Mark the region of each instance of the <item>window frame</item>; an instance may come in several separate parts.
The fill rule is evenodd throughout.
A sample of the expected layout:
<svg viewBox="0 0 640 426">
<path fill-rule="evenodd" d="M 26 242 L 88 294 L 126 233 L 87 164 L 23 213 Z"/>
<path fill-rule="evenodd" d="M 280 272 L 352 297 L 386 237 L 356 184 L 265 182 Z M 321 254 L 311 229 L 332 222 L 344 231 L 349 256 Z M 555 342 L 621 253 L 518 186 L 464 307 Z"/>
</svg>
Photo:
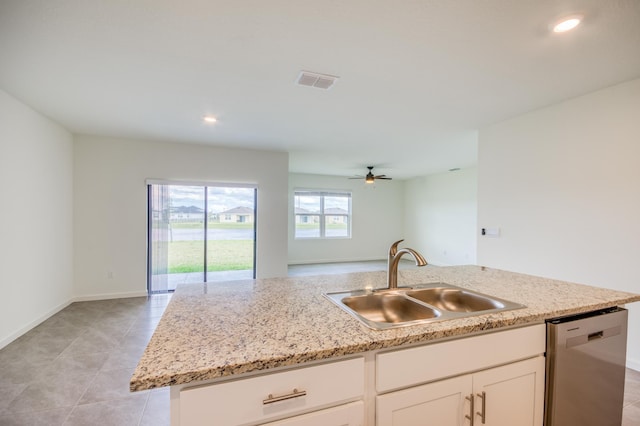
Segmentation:
<svg viewBox="0 0 640 426">
<path fill-rule="evenodd" d="M 295 240 L 317 240 L 340 239 L 352 239 L 352 218 L 353 214 L 352 207 L 352 192 L 345 190 L 329 190 L 307 189 L 295 189 L 293 192 L 293 231 Z M 296 213 L 296 198 L 299 196 L 316 196 L 320 198 L 320 212 L 312 212 Z M 297 236 L 297 227 L 298 223 L 309 223 L 309 221 L 303 221 L 301 217 L 311 217 L 314 216 L 319 217 L 319 236 Z M 347 235 L 331 236 L 326 236 L 326 226 L 328 217 L 346 217 Z M 325 213 L 325 197 L 342 197 L 347 198 L 348 204 L 348 209 L 347 214 Z M 299 217 L 301 218 L 300 222 L 296 219 Z"/>
</svg>

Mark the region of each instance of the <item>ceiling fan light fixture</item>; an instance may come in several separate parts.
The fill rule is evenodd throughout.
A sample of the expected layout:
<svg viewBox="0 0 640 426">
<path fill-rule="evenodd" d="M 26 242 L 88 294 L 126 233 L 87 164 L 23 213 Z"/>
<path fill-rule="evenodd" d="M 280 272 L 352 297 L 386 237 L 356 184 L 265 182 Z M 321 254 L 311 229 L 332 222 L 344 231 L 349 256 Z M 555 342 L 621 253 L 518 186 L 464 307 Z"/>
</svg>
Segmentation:
<svg viewBox="0 0 640 426">
<path fill-rule="evenodd" d="M 381 175 L 374 175 L 373 170 L 374 166 L 367 166 L 368 172 L 365 176 L 356 176 L 348 178 L 350 179 L 364 179 L 365 184 L 374 184 L 377 179 L 387 180 L 391 180 L 393 179 L 383 174 Z"/>
</svg>

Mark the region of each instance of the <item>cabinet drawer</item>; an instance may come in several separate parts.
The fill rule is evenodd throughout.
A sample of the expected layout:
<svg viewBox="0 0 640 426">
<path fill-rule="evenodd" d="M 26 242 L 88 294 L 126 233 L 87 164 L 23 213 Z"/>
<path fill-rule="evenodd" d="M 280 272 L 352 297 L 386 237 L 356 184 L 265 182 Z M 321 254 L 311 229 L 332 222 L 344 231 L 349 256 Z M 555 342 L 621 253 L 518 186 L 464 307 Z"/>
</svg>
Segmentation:
<svg viewBox="0 0 640 426">
<path fill-rule="evenodd" d="M 318 365 L 216 384 L 191 388 L 185 388 L 180 391 L 180 426 L 211 425 L 221 426 L 253 424 L 361 398 L 364 392 L 364 358 L 357 358 L 348 360 Z"/>
<path fill-rule="evenodd" d="M 376 388 L 379 393 L 445 378 L 509 363 L 545 353 L 546 331 L 544 324 L 526 327 L 422 346 L 378 354 L 376 358 Z"/>
<path fill-rule="evenodd" d="M 364 422 L 364 404 L 361 400 L 343 405 L 313 412 L 262 425 L 263 426 L 362 426 Z"/>
</svg>

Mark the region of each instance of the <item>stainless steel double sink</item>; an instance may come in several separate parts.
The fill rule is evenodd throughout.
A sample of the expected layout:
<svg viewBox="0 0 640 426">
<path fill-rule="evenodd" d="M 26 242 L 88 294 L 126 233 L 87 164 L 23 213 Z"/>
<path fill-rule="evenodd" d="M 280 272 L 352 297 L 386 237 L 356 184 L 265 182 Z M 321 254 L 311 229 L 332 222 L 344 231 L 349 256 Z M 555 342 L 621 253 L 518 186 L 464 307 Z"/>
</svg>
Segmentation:
<svg viewBox="0 0 640 426">
<path fill-rule="evenodd" d="M 466 317 L 523 308 L 523 305 L 449 284 L 443 283 L 432 283 L 411 287 L 402 287 L 395 289 L 361 290 L 344 292 L 324 293 L 327 298 L 370 328 L 380 330 Z"/>
</svg>

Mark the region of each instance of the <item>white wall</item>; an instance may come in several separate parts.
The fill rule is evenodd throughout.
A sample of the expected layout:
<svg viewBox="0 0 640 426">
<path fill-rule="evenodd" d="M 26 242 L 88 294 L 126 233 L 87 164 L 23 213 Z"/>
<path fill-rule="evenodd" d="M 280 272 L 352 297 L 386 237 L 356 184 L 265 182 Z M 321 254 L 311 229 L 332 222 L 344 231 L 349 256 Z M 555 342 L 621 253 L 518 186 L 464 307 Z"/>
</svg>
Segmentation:
<svg viewBox="0 0 640 426">
<path fill-rule="evenodd" d="M 0 91 L 0 269 L 2 274 L 0 289 L 0 348 L 7 344 L 68 304 L 72 297 L 73 272 L 72 205 L 72 180 L 73 144 L 71 133 L 4 92 Z"/>
<path fill-rule="evenodd" d="M 152 142 L 80 135 L 76 137 L 74 148 L 74 167 L 75 215 L 74 232 L 75 244 L 74 277 L 76 296 L 82 299 L 146 295 L 146 249 L 147 199 L 145 179 L 152 178 L 180 181 L 246 183 L 258 184 L 257 261 L 257 278 L 287 275 L 287 199 L 288 153 L 228 149 L 188 144 Z M 113 277 L 108 279 L 108 272 L 112 272 Z"/>
<path fill-rule="evenodd" d="M 289 174 L 289 264 L 299 264 L 321 262 L 359 261 L 385 259 L 391 243 L 404 237 L 404 195 L 403 182 L 397 180 L 378 182 L 372 187 L 359 180 L 352 180 L 342 177 L 302 174 Z M 294 217 L 293 192 L 297 189 L 328 189 L 352 191 L 352 239 L 298 240 L 294 239 Z"/>
<path fill-rule="evenodd" d="M 421 252 L 430 264 L 443 266 L 445 265 L 476 264 L 477 194 L 477 169 L 473 167 L 409 180 L 405 183 L 405 230 L 407 245 Z"/>
<path fill-rule="evenodd" d="M 640 293 L 638 263 L 640 256 L 640 80 L 634 80 L 517 117 L 481 130 L 479 138 L 479 192 L 478 227 L 501 227 L 501 238 L 479 237 L 478 264 L 594 285 Z M 630 305 L 629 364 L 640 370 L 640 303 Z"/>
</svg>

